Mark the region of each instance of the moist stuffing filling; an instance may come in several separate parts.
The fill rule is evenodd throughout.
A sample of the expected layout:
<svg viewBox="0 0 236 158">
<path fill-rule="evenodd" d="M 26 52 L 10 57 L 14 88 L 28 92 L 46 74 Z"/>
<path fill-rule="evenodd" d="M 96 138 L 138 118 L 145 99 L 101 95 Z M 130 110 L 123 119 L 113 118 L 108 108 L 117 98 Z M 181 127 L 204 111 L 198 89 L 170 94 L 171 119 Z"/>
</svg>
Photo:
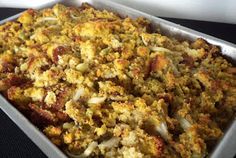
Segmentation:
<svg viewBox="0 0 236 158">
<path fill-rule="evenodd" d="M 235 115 L 236 105 L 236 69 L 227 60 L 222 57 L 220 49 L 202 39 L 197 39 L 193 42 L 187 41 L 181 41 L 150 30 L 150 22 L 143 18 L 132 19 L 128 17 L 122 18 L 116 14 L 105 10 L 98 10 L 85 3 L 79 8 L 58 4 L 49 9 L 37 10 L 28 9 L 16 20 L 0 25 L 0 91 L 14 106 L 22 112 L 47 135 L 50 140 L 71 157 L 76 158 L 89 157 L 124 158 L 180 157 L 198 158 L 207 156 L 212 148 L 221 137 L 226 126 Z"/>
</svg>

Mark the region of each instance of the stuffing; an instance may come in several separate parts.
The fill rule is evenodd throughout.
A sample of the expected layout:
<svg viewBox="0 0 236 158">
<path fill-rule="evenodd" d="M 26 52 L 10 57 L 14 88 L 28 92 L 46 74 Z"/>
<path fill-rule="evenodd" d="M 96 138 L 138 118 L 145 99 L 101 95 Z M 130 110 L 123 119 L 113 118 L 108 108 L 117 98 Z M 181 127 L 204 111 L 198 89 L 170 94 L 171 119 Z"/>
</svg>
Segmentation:
<svg viewBox="0 0 236 158">
<path fill-rule="evenodd" d="M 17 20 L 0 25 L 0 92 L 33 123 L 56 145 L 70 157 L 76 158 L 95 157 L 112 158 L 110 157 L 125 158 L 179 157 L 190 158 L 197 158 L 208 157 L 211 149 L 224 134 L 225 128 L 235 115 L 236 109 L 236 68 L 221 55 L 221 49 L 200 38 L 193 41 L 180 40 L 152 31 L 150 23 L 147 19 L 141 17 L 134 19 L 127 17 L 123 18 L 116 14 L 106 10 L 97 10 L 85 2 L 81 7 L 68 7 L 61 4 L 57 4 L 51 8 L 36 10 L 30 9 L 21 14 Z"/>
</svg>

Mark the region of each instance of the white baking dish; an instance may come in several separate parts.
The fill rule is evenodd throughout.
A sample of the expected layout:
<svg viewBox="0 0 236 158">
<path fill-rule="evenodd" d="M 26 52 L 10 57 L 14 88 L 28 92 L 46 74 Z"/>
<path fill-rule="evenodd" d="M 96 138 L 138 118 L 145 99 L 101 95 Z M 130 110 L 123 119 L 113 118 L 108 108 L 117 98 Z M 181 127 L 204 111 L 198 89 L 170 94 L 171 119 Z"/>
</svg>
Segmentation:
<svg viewBox="0 0 236 158">
<path fill-rule="evenodd" d="M 105 0 L 57 0 L 57 1 L 49 3 L 37 9 L 43 8 L 50 7 L 56 3 L 60 2 L 68 6 L 80 6 L 82 2 L 87 2 L 91 4 L 98 9 L 105 9 L 119 13 L 122 17 L 127 15 L 132 18 L 141 17 L 139 16 L 145 17 L 151 21 L 154 27 L 159 27 L 163 34 L 176 37 L 177 38 L 182 38 L 190 40 L 193 40 L 199 37 L 206 39 L 209 43 L 220 46 L 223 54 L 228 57 L 231 58 L 234 63 L 236 63 L 236 45 L 193 30 L 187 28 L 150 15 L 130 8 L 116 3 Z M 0 94 L 0 108 L 12 119 L 39 148 L 49 157 L 54 158 L 65 158 L 66 156 L 54 145 L 50 141 L 45 135 L 41 132 L 30 122 L 4 98 Z M 223 138 L 212 153 L 210 157 L 217 158 L 231 158 L 235 155 L 236 141 L 236 120 L 233 120 L 231 125 L 225 134 Z M 4 22 L 16 19 L 20 15 L 18 14 L 1 21 L 0 20 L 0 24 L 4 23 Z"/>
</svg>

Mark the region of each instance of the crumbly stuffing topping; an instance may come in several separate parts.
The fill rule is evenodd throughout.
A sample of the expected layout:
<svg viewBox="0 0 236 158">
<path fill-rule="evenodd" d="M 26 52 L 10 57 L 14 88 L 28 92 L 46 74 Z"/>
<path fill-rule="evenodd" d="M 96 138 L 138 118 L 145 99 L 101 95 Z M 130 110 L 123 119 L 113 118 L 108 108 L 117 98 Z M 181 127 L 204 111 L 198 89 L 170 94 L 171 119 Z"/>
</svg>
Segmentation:
<svg viewBox="0 0 236 158">
<path fill-rule="evenodd" d="M 197 39 L 193 42 L 187 41 L 181 41 L 150 30 L 150 22 L 143 18 L 132 19 L 128 17 L 122 18 L 116 14 L 105 10 L 98 10 L 85 3 L 80 8 L 66 6 L 58 4 L 51 8 L 40 10 L 28 9 L 15 21 L 8 22 L 0 26 L 0 92 L 45 133 L 52 142 L 72 157 L 103 157 L 134 158 L 169 157 L 206 157 L 211 149 L 221 137 L 226 126 L 235 115 L 236 105 L 236 83 L 235 68 L 221 54 L 221 50 L 216 46 L 209 44 L 203 39 Z"/>
</svg>

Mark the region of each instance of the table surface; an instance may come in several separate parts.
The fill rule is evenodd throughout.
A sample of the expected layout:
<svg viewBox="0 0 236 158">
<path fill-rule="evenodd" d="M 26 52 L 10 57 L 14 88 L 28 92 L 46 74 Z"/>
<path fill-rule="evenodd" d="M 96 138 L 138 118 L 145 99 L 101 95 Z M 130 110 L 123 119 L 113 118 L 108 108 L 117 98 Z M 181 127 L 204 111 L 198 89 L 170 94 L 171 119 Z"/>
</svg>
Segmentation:
<svg viewBox="0 0 236 158">
<path fill-rule="evenodd" d="M 0 126 L 1 124 L 0 131 L 0 157 L 5 158 L 23 158 L 27 157 L 31 158 L 46 158 L 46 156 L 28 137 L 10 120 L 6 114 L 5 115 L 1 109 L 0 111 Z M 204 33 L 214 36 L 233 43 L 236 43 L 236 25 L 230 24 L 218 23 L 198 21 L 177 19 L 167 18 L 164 19 L 177 23 Z M 20 9 L 4 8 L 0 8 L 0 20 L 1 20 L 8 17 L 20 12 L 24 10 Z"/>
</svg>

